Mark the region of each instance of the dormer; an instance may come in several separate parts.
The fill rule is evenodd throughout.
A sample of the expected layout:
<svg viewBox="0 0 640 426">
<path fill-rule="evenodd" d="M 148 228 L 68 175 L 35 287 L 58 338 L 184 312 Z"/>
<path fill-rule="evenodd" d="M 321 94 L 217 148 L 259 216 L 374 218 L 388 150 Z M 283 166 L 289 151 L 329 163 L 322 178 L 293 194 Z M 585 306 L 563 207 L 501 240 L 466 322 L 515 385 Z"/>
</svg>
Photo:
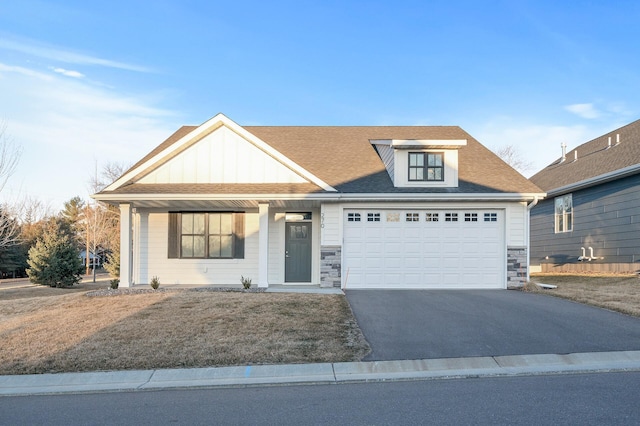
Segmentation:
<svg viewBox="0 0 640 426">
<path fill-rule="evenodd" d="M 467 145 L 467 139 L 453 140 L 397 140 L 371 140 L 386 168 L 393 182 L 395 187 L 444 188 L 454 188 L 458 186 L 458 150 L 462 147 Z"/>
</svg>

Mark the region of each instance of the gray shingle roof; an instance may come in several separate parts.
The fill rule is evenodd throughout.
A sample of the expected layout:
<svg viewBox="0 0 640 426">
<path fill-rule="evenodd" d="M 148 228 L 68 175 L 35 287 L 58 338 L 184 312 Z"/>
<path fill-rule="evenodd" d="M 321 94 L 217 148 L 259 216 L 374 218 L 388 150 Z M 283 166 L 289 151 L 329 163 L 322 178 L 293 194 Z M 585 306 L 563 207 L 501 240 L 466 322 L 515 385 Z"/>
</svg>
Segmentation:
<svg viewBox="0 0 640 426">
<path fill-rule="evenodd" d="M 565 162 L 560 158 L 530 178 L 531 181 L 547 192 L 604 175 L 640 164 L 640 119 L 627 125 L 612 131 L 579 146 L 575 149 L 567 152 Z M 609 137 L 611 137 L 612 147 L 608 148 Z M 616 145 L 617 135 L 619 135 L 620 143 Z M 574 161 L 576 152 L 578 160 Z"/>
<path fill-rule="evenodd" d="M 265 142 L 294 162 L 342 193 L 517 193 L 543 193 L 540 189 L 509 166 L 458 126 L 244 126 L 245 129 Z M 459 186 L 455 188 L 396 188 L 370 141 L 378 139 L 467 140 L 467 145 L 459 149 Z M 134 183 L 115 190 L 110 193 L 179 193 L 192 190 L 202 193 L 261 193 L 268 190 L 278 191 L 272 193 L 315 193 L 321 190 L 313 184 L 289 185 L 284 189 L 272 184 L 268 189 L 266 185 L 209 185 L 201 186 L 186 184 L 143 185 Z M 198 127 L 185 125 L 177 131 L 132 167 L 134 169 Z"/>
</svg>

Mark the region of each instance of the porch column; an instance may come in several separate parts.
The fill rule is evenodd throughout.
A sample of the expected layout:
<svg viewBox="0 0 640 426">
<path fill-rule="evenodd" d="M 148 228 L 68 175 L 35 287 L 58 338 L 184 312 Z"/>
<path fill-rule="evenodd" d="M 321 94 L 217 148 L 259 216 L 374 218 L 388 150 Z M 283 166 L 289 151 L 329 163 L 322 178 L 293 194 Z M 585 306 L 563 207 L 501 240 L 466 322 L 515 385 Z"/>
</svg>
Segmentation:
<svg viewBox="0 0 640 426">
<path fill-rule="evenodd" d="M 120 282 L 119 287 L 131 287 L 132 283 L 132 209 L 130 204 L 120 204 Z"/>
<path fill-rule="evenodd" d="M 269 286 L 268 279 L 268 263 L 269 241 L 269 203 L 259 203 L 259 226 L 258 275 L 258 288 L 266 288 Z"/>
</svg>

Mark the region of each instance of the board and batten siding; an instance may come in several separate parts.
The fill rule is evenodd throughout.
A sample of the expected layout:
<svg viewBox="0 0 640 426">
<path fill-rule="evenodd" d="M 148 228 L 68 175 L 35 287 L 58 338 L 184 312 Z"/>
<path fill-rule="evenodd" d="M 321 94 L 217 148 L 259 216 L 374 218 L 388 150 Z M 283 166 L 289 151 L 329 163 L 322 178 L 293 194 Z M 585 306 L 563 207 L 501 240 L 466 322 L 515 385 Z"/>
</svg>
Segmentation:
<svg viewBox="0 0 640 426">
<path fill-rule="evenodd" d="M 566 263 L 578 263 L 578 257 L 582 255 L 581 247 L 585 247 L 587 256 L 591 255 L 588 246 L 593 248 L 594 256 L 599 258 L 591 262 L 606 264 L 620 264 L 640 262 L 640 175 L 636 175 L 584 189 L 572 192 L 573 210 L 573 231 L 555 234 L 554 202 L 555 196 L 541 202 L 531 211 L 531 260 L 534 265 L 545 263 L 561 264 Z"/>
<path fill-rule="evenodd" d="M 152 277 L 157 276 L 161 284 L 173 284 L 240 285 L 240 276 L 251 278 L 257 286 L 258 278 L 258 213 L 245 213 L 245 259 L 168 259 L 168 252 L 168 213 L 146 212 L 138 209 L 136 221 L 137 226 L 134 236 L 135 247 L 134 280 L 135 284 L 148 284 Z"/>
<path fill-rule="evenodd" d="M 139 183 L 297 183 L 304 183 L 306 180 L 242 137 L 223 126 L 166 162 L 158 168 L 139 180 Z"/>
</svg>

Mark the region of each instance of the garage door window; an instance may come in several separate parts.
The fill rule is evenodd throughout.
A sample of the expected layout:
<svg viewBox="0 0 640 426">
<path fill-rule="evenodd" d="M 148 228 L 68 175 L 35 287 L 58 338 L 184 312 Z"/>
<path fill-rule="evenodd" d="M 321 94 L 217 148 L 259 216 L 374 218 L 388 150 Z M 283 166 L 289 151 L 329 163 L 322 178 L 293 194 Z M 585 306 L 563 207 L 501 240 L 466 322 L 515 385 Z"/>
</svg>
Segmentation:
<svg viewBox="0 0 640 426">
<path fill-rule="evenodd" d="M 367 216 L 367 221 L 370 222 L 380 222 L 380 213 L 368 213 Z"/>
<path fill-rule="evenodd" d="M 458 214 L 456 213 L 445 213 L 445 221 L 448 222 L 457 222 L 458 220 Z"/>
<path fill-rule="evenodd" d="M 465 222 L 477 222 L 478 220 L 477 213 L 465 213 Z"/>
<path fill-rule="evenodd" d="M 406 222 L 419 222 L 420 218 L 420 217 L 419 213 L 406 213 L 405 218 Z"/>
<path fill-rule="evenodd" d="M 386 214 L 386 218 L 387 222 L 399 222 L 400 220 L 400 213 L 394 212 L 389 212 Z"/>
<path fill-rule="evenodd" d="M 361 217 L 360 213 L 348 213 L 348 215 L 347 220 L 350 222 L 359 222 L 361 221 Z"/>
<path fill-rule="evenodd" d="M 484 213 L 484 221 L 487 222 L 497 222 L 497 213 Z"/>
<path fill-rule="evenodd" d="M 428 222 L 438 222 L 439 220 L 439 214 L 437 213 L 426 213 L 425 216 L 425 220 Z"/>
</svg>

